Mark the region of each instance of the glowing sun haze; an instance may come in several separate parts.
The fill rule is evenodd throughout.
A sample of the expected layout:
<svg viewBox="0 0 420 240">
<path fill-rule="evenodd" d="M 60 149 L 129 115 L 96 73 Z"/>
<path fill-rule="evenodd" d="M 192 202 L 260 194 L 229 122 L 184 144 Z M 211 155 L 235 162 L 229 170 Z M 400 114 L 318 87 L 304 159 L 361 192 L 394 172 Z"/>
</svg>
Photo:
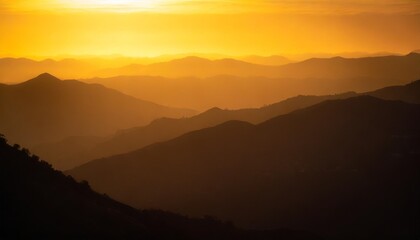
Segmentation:
<svg viewBox="0 0 420 240">
<path fill-rule="evenodd" d="M 201 0 L 19 0 L 0 0 L 0 30 L 2 34 L 0 41 L 0 56 L 53 56 L 65 54 L 76 55 L 102 55 L 117 54 L 135 56 L 147 56 L 167 54 L 198 53 L 218 53 L 228 55 L 240 55 L 257 54 L 262 55 L 281 54 L 363 52 L 395 52 L 404 53 L 420 48 L 420 1 L 406 0 L 221 0 L 206 1 Z"/>
<path fill-rule="evenodd" d="M 215 12 L 270 12 L 317 13 L 332 13 L 330 14 L 345 13 L 377 12 L 384 13 L 414 13 L 420 11 L 420 2 L 412 0 L 383 0 L 379 1 L 375 0 L 214 0 L 210 1 L 200 0 L 33 0 L 29 1 L 25 0 L 16 0 L 12 1 L 4 0 L 0 0 L 0 3 L 3 9 L 16 10 L 84 10 L 88 9 L 92 11 L 126 11 L 130 12 L 141 11 L 176 12 L 198 12 L 202 13 Z"/>
<path fill-rule="evenodd" d="M 160 1 L 148 0 L 61 0 L 60 2 L 63 7 L 74 8 L 88 8 L 92 9 L 105 8 L 112 9 L 114 8 L 128 10 L 134 9 L 133 10 L 145 8 L 145 9 L 152 8 L 158 5 Z"/>
</svg>

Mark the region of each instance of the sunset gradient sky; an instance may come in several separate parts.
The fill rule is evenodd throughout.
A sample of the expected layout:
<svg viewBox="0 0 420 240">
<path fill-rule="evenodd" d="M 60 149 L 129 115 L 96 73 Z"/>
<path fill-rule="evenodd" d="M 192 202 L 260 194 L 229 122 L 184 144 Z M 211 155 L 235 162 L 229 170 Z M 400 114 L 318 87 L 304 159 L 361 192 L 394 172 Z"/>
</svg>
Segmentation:
<svg viewBox="0 0 420 240">
<path fill-rule="evenodd" d="M 278 54 L 283 55 L 313 53 L 372 52 L 390 52 L 405 53 L 420 48 L 420 1 L 414 0 L 265 0 L 216 0 L 212 1 L 190 0 L 18 0 L 0 0 L 0 56 L 24 57 L 69 55 L 104 55 L 117 54 L 131 56 L 154 56 L 166 54 L 199 53 L 217 53 L 235 56 L 252 54 L 267 55 Z"/>
</svg>

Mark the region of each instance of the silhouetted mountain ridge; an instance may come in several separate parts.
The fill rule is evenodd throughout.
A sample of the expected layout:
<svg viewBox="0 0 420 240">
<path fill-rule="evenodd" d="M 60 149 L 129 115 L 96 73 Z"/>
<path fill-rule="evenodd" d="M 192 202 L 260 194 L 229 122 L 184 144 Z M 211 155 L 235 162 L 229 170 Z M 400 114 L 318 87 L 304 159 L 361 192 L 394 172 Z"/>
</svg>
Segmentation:
<svg viewBox="0 0 420 240">
<path fill-rule="evenodd" d="M 210 77 L 222 75 L 247 76 L 266 76 L 266 74 L 272 75 L 274 68 L 268 66 L 253 64 L 239 60 L 226 58 L 224 59 L 211 60 L 204 58 L 193 56 L 189 56 L 183 58 L 171 60 L 166 62 L 155 63 L 147 65 L 133 64 L 119 68 L 102 70 L 97 73 L 98 76 L 112 76 L 125 75 L 123 76 L 138 75 L 162 76 L 169 77 Z"/>
<path fill-rule="evenodd" d="M 81 60 L 69 59 L 64 59 L 59 61 L 48 59 L 38 61 L 25 58 L 0 58 L 0 81 L 4 83 L 18 83 L 26 80 L 34 76 L 44 72 L 48 72 L 61 77 L 62 78 L 74 78 L 89 77 L 96 76 L 93 73 L 97 67 L 92 64 L 86 62 Z"/>
<path fill-rule="evenodd" d="M 107 196 L 93 192 L 86 182 L 78 183 L 72 178 L 52 169 L 50 165 L 35 156 L 31 156 L 26 149 L 21 149 L 17 145 L 13 147 L 6 144 L 6 140 L 0 135 L 0 189 L 3 193 L 0 208 L 2 215 L 2 223 L 0 227 L 0 239 L 19 239 L 23 238 L 40 239 L 153 239 L 157 240 L 172 239 L 188 240 L 199 239 L 211 240 L 222 239 L 246 240 L 257 239 L 318 239 L 310 234 L 303 232 L 287 230 L 259 231 L 247 231 L 238 229 L 231 223 L 226 223 L 209 216 L 197 219 L 158 210 L 137 210 L 113 200 Z"/>
<path fill-rule="evenodd" d="M 87 179 L 95 189 L 108 194 L 130 205 L 156 207 L 194 215 L 210 214 L 233 220 L 240 225 L 255 228 L 266 228 L 282 226 L 307 230 L 338 239 L 384 239 L 413 238 L 419 235 L 418 224 L 415 220 L 420 214 L 417 203 L 420 199 L 418 175 L 420 168 L 419 160 L 420 130 L 420 105 L 394 101 L 387 101 L 368 96 L 361 96 L 347 99 L 326 101 L 311 107 L 273 118 L 258 125 L 235 121 L 230 121 L 217 126 L 191 132 L 169 141 L 151 145 L 133 152 L 91 162 L 67 172 L 79 179 Z M 137 189 L 142 189 L 142 194 L 133 194 Z"/>
<path fill-rule="evenodd" d="M 420 78 L 420 54 L 415 53 L 403 56 L 384 56 L 357 58 L 345 58 L 341 57 L 325 58 L 316 58 L 280 66 L 270 66 L 246 63 L 236 60 L 217 60 L 213 61 L 193 58 L 186 60 L 175 60 L 171 62 L 160 63 L 127 69 L 113 70 L 108 74 L 98 76 L 112 75 L 117 77 L 86 79 L 83 81 L 99 83 L 109 87 L 117 89 L 125 93 L 155 102 L 165 104 L 170 103 L 175 106 L 187 107 L 203 111 L 215 106 L 222 108 L 237 109 L 257 107 L 301 94 L 308 95 L 329 95 L 346 91 L 366 92 L 392 85 L 403 85 Z"/>
<path fill-rule="evenodd" d="M 366 94 L 380 98 L 390 100 L 400 100 L 411 103 L 415 103 L 420 104 L 420 80 L 418 80 L 410 83 L 404 86 L 392 86 L 381 89 L 367 93 Z"/>
<path fill-rule="evenodd" d="M 256 64 L 267 65 L 277 66 L 286 64 L 291 62 L 292 61 L 287 58 L 282 56 L 277 55 L 274 55 L 270 56 L 249 56 L 241 58 L 243 61 Z"/>
<path fill-rule="evenodd" d="M 113 155 L 120 154 L 135 150 L 156 142 L 165 141 L 191 131 L 214 126 L 230 120 L 238 120 L 245 121 L 256 124 L 263 122 L 280 115 L 289 113 L 296 110 L 308 107 L 326 100 L 335 99 L 344 99 L 357 96 L 358 94 L 354 92 L 340 94 L 323 96 L 311 96 L 301 95 L 276 103 L 256 109 L 225 110 L 215 107 L 191 118 L 175 119 L 166 118 L 154 120 L 150 125 L 122 130 L 113 135 L 98 141 L 88 137 L 84 140 L 80 139 L 75 139 L 73 144 L 69 141 L 40 145 L 33 150 L 53 163 L 62 162 L 71 162 L 76 166 L 96 158 L 107 157 Z M 401 100 L 412 103 L 420 103 L 420 89 L 415 87 L 420 81 L 403 86 L 396 86 L 362 94 L 363 95 L 370 95 L 389 100 Z M 65 148 L 69 146 L 73 146 L 70 151 Z M 86 142 L 82 145 L 78 143 Z M 77 163 L 74 159 L 78 159 Z"/>
<path fill-rule="evenodd" d="M 141 100 L 121 93 L 98 84 L 89 84 L 74 80 L 68 80 L 62 81 L 48 73 L 44 73 L 26 82 L 13 85 L 1 85 L 0 90 L 0 114 L 2 118 L 0 125 L 0 130 L 9 136 L 9 141 L 18 142 L 27 146 L 31 147 L 42 142 L 57 141 L 70 136 L 91 135 L 99 136 L 110 134 L 120 129 L 147 124 L 154 119 L 162 117 L 180 117 L 192 115 L 193 111 L 185 109 L 172 108 Z"/>
<path fill-rule="evenodd" d="M 173 63 L 190 64 L 200 63 L 203 64 L 203 63 L 206 64 L 212 62 L 211 60 L 205 58 L 194 56 L 188 56 L 183 58 L 177 59 L 175 59 L 168 62 Z"/>
<path fill-rule="evenodd" d="M 26 84 L 46 84 L 52 82 L 60 82 L 61 80 L 54 76 L 48 73 L 42 73 L 36 77 L 25 82 L 23 83 Z"/>
</svg>

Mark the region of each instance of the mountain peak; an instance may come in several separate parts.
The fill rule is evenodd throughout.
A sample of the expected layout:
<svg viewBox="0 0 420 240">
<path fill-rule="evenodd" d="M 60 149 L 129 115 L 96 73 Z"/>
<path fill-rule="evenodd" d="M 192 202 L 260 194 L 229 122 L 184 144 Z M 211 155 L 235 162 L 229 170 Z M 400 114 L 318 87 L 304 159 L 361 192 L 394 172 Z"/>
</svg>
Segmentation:
<svg viewBox="0 0 420 240">
<path fill-rule="evenodd" d="M 215 107 L 211 108 L 204 112 L 219 112 L 224 111 L 220 108 L 218 107 Z"/>
<path fill-rule="evenodd" d="M 38 80 L 36 81 L 60 81 L 60 79 L 58 79 L 58 78 L 54 76 L 49 73 L 43 73 L 34 78 L 28 81 Z"/>
<path fill-rule="evenodd" d="M 207 110 L 196 116 L 206 117 L 213 116 L 218 116 L 224 112 L 226 111 L 218 107 L 214 107 L 212 108 Z"/>
<path fill-rule="evenodd" d="M 47 83 L 58 82 L 62 81 L 58 78 L 48 73 L 43 73 L 39 75 L 38 76 L 27 81 L 24 83 Z"/>
<path fill-rule="evenodd" d="M 49 73 L 45 72 L 46 73 L 43 73 L 37 76 L 36 78 L 49 79 L 59 80 L 58 78 Z"/>
</svg>

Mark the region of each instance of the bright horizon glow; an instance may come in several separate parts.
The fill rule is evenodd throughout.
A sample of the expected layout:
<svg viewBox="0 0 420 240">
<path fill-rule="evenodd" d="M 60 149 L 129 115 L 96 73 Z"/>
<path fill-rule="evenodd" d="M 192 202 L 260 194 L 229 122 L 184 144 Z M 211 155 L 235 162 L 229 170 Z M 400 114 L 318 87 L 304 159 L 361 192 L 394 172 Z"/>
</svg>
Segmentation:
<svg viewBox="0 0 420 240">
<path fill-rule="evenodd" d="M 7 11 L 80 11 L 111 12 L 154 12 L 177 13 L 247 13 L 283 13 L 306 14 L 331 14 L 335 15 L 340 14 L 351 14 L 370 13 L 393 14 L 399 13 L 410 14 L 420 13 L 420 2 L 411 0 L 303 0 L 210 0 L 212 1 L 204 0 L 30 0 L 0 0 L 0 10 Z"/>
<path fill-rule="evenodd" d="M 374 53 L 379 52 L 406 53 L 420 48 L 420 2 L 409 0 L 223 0 L 39 0 L 0 0 L 0 56 L 28 57 L 32 56 L 91 55 L 155 56 L 191 53 L 216 54 L 227 56 L 262 55 L 288 55 L 314 53 L 336 54 L 346 52 Z"/>
<path fill-rule="evenodd" d="M 125 11 L 128 12 L 142 10 L 146 11 L 148 10 L 152 10 L 158 6 L 162 0 L 60 0 L 59 2 L 61 6 L 65 8 L 74 9 L 107 10 Z"/>
</svg>

